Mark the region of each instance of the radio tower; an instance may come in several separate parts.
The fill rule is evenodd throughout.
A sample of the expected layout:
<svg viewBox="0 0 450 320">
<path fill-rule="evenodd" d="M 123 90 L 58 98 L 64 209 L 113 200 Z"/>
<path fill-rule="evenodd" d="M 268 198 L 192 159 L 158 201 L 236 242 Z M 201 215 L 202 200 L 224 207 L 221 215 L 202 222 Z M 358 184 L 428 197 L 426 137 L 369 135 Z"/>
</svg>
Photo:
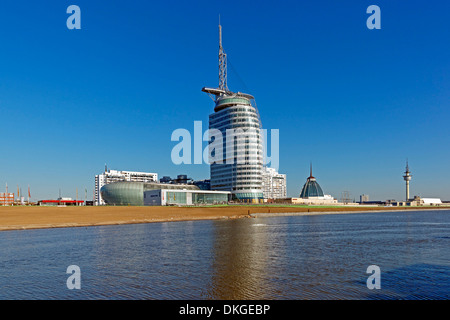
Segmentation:
<svg viewBox="0 0 450 320">
<path fill-rule="evenodd" d="M 228 92 L 227 81 L 227 58 L 226 54 L 223 49 L 222 44 L 222 27 L 220 24 L 220 15 L 219 18 L 219 89 Z"/>
<path fill-rule="evenodd" d="M 410 200 L 409 199 L 409 182 L 411 181 L 412 177 L 409 170 L 408 159 L 406 163 L 406 168 L 405 175 L 403 177 L 406 183 L 406 201 Z"/>
</svg>

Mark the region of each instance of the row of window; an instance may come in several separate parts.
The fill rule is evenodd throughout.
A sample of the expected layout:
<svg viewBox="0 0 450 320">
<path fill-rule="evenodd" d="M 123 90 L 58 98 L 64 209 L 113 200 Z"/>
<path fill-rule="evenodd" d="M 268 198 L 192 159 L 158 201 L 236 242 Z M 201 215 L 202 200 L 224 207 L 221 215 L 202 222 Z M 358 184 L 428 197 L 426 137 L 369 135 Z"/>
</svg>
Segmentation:
<svg viewBox="0 0 450 320">
<path fill-rule="evenodd" d="M 242 164 L 212 164 L 210 168 L 212 174 L 213 173 L 227 172 L 234 171 L 232 172 L 239 171 L 246 171 L 257 170 L 262 173 L 262 163 L 258 163 L 250 166 Z"/>
<path fill-rule="evenodd" d="M 232 110 L 226 109 L 227 112 L 218 116 L 216 115 L 218 114 L 213 114 L 209 116 L 210 122 L 218 122 L 222 121 L 226 119 L 241 118 L 247 118 L 258 119 L 257 113 L 253 111 L 254 112 L 244 112 L 246 113 L 238 112 L 233 112 Z"/>
<path fill-rule="evenodd" d="M 234 113 L 238 112 L 255 113 L 256 113 L 254 108 L 250 106 L 246 107 L 245 107 L 237 105 L 233 106 L 229 106 L 229 107 L 210 115 L 210 118 L 213 119 L 219 118 L 224 116 L 224 114 Z"/>
<path fill-rule="evenodd" d="M 215 182 L 219 180 L 227 180 L 231 181 L 250 180 L 261 181 L 262 183 L 262 177 L 254 174 L 246 175 L 248 176 L 233 174 L 235 175 L 215 176 L 211 177 L 211 181 L 213 181 Z"/>
<path fill-rule="evenodd" d="M 234 141 L 233 151 L 234 150 L 254 150 L 258 151 L 262 150 L 262 146 L 257 143 L 243 143 L 242 141 L 236 142 L 238 141 Z M 212 146 L 211 145 L 211 149 L 219 149 L 219 148 Z M 226 143 L 223 149 L 226 150 Z"/>
<path fill-rule="evenodd" d="M 214 184 L 220 183 L 228 185 L 229 187 L 233 187 L 238 188 L 245 185 L 254 185 L 262 189 L 263 184 L 259 181 L 252 180 L 238 181 L 230 182 L 232 181 L 222 180 L 217 180 Z"/>
<path fill-rule="evenodd" d="M 210 124 L 214 124 L 216 127 L 233 124 L 236 123 L 256 123 L 259 127 L 260 121 L 255 117 L 248 117 L 250 116 L 241 117 L 241 116 L 237 118 L 239 119 L 230 119 L 229 117 L 225 117 L 219 121 L 210 121 Z"/>
<path fill-rule="evenodd" d="M 233 175 L 241 176 L 244 175 L 253 175 L 262 176 L 260 170 L 239 171 L 237 173 L 234 169 L 234 171 Z M 230 175 L 230 170 L 229 170 L 225 172 L 214 172 L 213 174 L 214 178 L 218 178 L 228 176 Z"/>
<path fill-rule="evenodd" d="M 259 130 L 258 130 L 260 127 L 259 123 L 257 124 L 247 123 L 243 123 L 245 124 L 238 124 L 224 125 L 218 126 L 214 124 L 209 125 L 209 129 L 217 129 L 221 131 L 223 131 L 227 129 L 234 129 L 241 128 L 253 130 L 259 134 Z M 245 129 L 244 132 L 246 132 Z"/>
<path fill-rule="evenodd" d="M 257 136 L 253 135 L 249 136 L 250 135 L 245 135 L 241 136 L 239 135 L 235 135 L 229 140 L 229 144 L 233 143 L 236 147 L 244 147 L 248 145 L 252 147 L 257 147 L 258 149 L 262 149 L 263 147 L 261 143 L 261 141 Z M 227 141 L 226 136 L 222 138 L 221 142 L 219 138 L 217 142 L 215 141 L 217 140 L 212 140 L 210 136 L 210 143 L 209 147 L 214 148 L 219 148 L 222 144 L 225 149 L 227 145 Z"/>
</svg>

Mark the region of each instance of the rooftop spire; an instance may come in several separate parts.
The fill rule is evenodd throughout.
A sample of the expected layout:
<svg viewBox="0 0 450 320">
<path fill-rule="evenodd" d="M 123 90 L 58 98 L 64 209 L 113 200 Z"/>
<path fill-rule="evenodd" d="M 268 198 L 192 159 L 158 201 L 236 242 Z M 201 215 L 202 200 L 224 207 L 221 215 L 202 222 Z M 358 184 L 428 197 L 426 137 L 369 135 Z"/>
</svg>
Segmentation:
<svg viewBox="0 0 450 320">
<path fill-rule="evenodd" d="M 219 15 L 219 48 L 222 48 L 222 28 L 220 22 L 220 13 Z"/>
<path fill-rule="evenodd" d="M 227 82 L 227 61 L 226 54 L 223 49 L 222 44 L 222 27 L 220 23 L 220 14 L 219 16 L 219 89 L 222 90 L 228 91 Z"/>
</svg>

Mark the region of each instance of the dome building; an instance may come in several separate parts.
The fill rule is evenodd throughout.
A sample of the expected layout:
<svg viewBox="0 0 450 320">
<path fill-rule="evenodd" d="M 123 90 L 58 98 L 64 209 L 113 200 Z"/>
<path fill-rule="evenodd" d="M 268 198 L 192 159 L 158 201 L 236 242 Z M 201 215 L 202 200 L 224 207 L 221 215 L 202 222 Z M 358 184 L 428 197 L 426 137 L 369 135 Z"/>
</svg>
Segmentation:
<svg viewBox="0 0 450 320">
<path fill-rule="evenodd" d="M 319 184 L 316 179 L 312 174 L 312 163 L 310 169 L 310 175 L 307 180 L 303 187 L 299 196 L 296 201 L 296 203 L 308 204 L 315 205 L 321 205 L 338 204 L 337 200 L 330 195 L 326 195 Z"/>
<path fill-rule="evenodd" d="M 310 175 L 307 180 L 302 189 L 298 198 L 273 199 L 273 203 L 283 203 L 305 205 L 340 205 L 343 203 L 340 203 L 330 195 L 324 194 L 323 190 L 319 184 L 316 179 L 312 174 L 312 164 L 310 167 Z"/>
<path fill-rule="evenodd" d="M 312 174 L 312 164 L 310 170 L 310 175 L 307 179 L 307 180 L 303 187 L 299 197 L 305 199 L 317 197 L 324 197 L 324 194 L 322 189 L 316 180 L 316 179 Z"/>
</svg>

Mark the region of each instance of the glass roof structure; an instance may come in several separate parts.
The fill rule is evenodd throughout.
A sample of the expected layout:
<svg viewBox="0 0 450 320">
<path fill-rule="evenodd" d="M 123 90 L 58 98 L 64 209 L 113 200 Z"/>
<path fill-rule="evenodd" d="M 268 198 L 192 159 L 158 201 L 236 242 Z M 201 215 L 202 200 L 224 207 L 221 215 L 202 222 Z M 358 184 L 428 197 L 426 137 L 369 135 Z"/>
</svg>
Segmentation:
<svg viewBox="0 0 450 320">
<path fill-rule="evenodd" d="M 310 175 L 307 179 L 306 183 L 304 185 L 300 194 L 300 198 L 322 197 L 324 196 L 323 190 L 322 189 L 316 180 L 312 175 L 312 165 Z"/>
</svg>

